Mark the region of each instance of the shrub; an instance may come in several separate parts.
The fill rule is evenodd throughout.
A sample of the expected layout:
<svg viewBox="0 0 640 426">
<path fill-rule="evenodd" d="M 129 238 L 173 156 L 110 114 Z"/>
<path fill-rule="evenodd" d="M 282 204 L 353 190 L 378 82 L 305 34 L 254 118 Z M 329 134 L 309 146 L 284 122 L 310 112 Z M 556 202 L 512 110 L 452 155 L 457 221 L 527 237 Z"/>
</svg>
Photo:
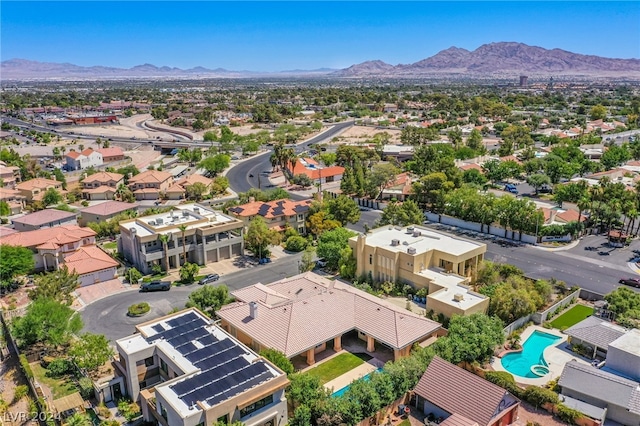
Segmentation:
<svg viewBox="0 0 640 426">
<path fill-rule="evenodd" d="M 34 375 L 32 370 L 26 357 L 23 353 L 19 356 L 19 360 L 23 371 L 28 380 L 29 380 L 33 379 Z"/>
<path fill-rule="evenodd" d="M 65 374 L 69 373 L 72 367 L 71 363 L 67 359 L 61 358 L 57 358 L 52 361 L 48 364 L 47 369 L 48 370 L 47 375 L 54 378 L 58 378 L 65 375 Z"/>
<path fill-rule="evenodd" d="M 495 384 L 507 390 L 515 396 L 519 398 L 522 391 L 517 385 L 514 378 L 510 373 L 501 371 L 486 371 L 485 374 L 485 379 L 490 382 Z"/>
<path fill-rule="evenodd" d="M 104 403 L 100 403 L 97 407 L 96 411 L 98 416 L 107 419 L 111 416 L 111 412 L 106 406 Z"/>
<path fill-rule="evenodd" d="M 19 385 L 15 388 L 13 400 L 14 402 L 15 403 L 19 401 L 27 395 L 29 391 L 29 387 L 26 385 Z"/>
<path fill-rule="evenodd" d="M 79 391 L 81 395 L 84 399 L 89 399 L 93 397 L 94 395 L 94 389 L 92 380 L 87 377 L 81 377 L 78 381 L 78 385 Z"/>
<path fill-rule="evenodd" d="M 298 236 L 290 236 L 285 243 L 285 249 L 289 251 L 296 252 L 300 252 L 306 249 L 308 245 L 308 241 L 304 237 Z"/>
<path fill-rule="evenodd" d="M 154 264 L 151 268 L 152 274 L 157 275 L 163 274 L 162 273 L 163 271 L 162 266 L 158 264 Z"/>
<path fill-rule="evenodd" d="M 575 424 L 576 420 L 583 416 L 580 412 L 574 409 L 568 407 L 563 404 L 556 404 L 556 414 L 559 419 L 566 423 Z"/>
<path fill-rule="evenodd" d="M 558 403 L 558 395 L 554 392 L 548 389 L 532 385 L 527 387 L 522 395 L 524 399 L 537 407 L 540 407 L 547 403 L 556 404 Z"/>
<path fill-rule="evenodd" d="M 150 307 L 148 303 L 144 302 L 139 303 L 131 305 L 128 309 L 128 315 L 131 316 L 139 316 L 145 314 L 150 311 Z"/>
</svg>

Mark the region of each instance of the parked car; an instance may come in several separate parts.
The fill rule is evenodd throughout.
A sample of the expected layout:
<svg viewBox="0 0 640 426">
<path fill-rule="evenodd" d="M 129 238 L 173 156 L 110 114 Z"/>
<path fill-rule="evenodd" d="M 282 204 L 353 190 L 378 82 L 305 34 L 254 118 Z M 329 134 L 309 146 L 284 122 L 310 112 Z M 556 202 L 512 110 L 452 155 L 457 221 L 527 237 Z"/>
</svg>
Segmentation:
<svg viewBox="0 0 640 426">
<path fill-rule="evenodd" d="M 199 281 L 199 284 L 202 285 L 208 284 L 212 282 L 218 281 L 220 277 L 220 275 L 216 273 L 217 274 L 210 274 L 206 276 Z"/>
<path fill-rule="evenodd" d="M 322 258 L 316 260 L 316 267 L 321 268 L 326 267 L 327 264 L 326 259 Z"/>
<path fill-rule="evenodd" d="M 506 184 L 504 188 L 504 190 L 513 194 L 517 195 L 518 193 L 517 187 L 513 184 Z"/>
<path fill-rule="evenodd" d="M 259 259 L 259 264 L 264 264 L 271 263 L 271 259 L 267 257 L 265 258 L 263 258 Z"/>
<path fill-rule="evenodd" d="M 171 281 L 162 281 L 156 280 L 158 281 L 153 281 L 141 284 L 140 292 L 165 291 L 170 290 L 171 286 Z"/>
<path fill-rule="evenodd" d="M 640 288 L 640 278 L 622 278 L 624 279 L 620 279 L 619 282 L 621 284 L 632 286 L 638 288 Z"/>
</svg>

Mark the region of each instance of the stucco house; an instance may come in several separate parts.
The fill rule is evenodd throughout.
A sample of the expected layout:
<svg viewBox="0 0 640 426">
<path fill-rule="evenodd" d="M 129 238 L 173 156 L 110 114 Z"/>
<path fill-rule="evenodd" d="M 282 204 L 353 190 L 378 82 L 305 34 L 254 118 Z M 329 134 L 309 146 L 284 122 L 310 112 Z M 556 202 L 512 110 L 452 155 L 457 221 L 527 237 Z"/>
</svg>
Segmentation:
<svg viewBox="0 0 640 426">
<path fill-rule="evenodd" d="M 95 150 L 102 155 L 103 161 L 104 163 L 117 161 L 121 161 L 125 159 L 124 153 L 120 147 L 108 147 Z"/>
<path fill-rule="evenodd" d="M 221 326 L 239 340 L 258 352 L 265 348 L 275 348 L 290 358 L 301 357 L 309 365 L 315 364 L 315 354 L 331 349 L 337 352 L 342 349 L 343 338 L 358 339 L 366 343 L 366 352 L 373 352 L 383 348 L 394 353 L 392 358 L 397 359 L 408 356 L 414 344 L 434 339 L 441 328 L 440 324 L 344 283 L 329 280 L 310 271 L 266 285 L 260 283 L 237 290 L 232 293 L 237 302 L 222 307 L 216 314 L 222 319 Z"/>
<path fill-rule="evenodd" d="M 71 151 L 66 154 L 65 159 L 66 165 L 68 170 L 81 170 L 90 167 L 97 167 L 103 165 L 103 158 L 101 153 L 97 151 L 92 150 L 90 147 L 80 152 L 76 151 Z"/>
<path fill-rule="evenodd" d="M 111 395 L 115 393 L 127 395 L 141 404 L 144 421 L 163 426 L 185 426 L 212 425 L 218 421 L 227 424 L 238 422 L 247 426 L 271 426 L 286 425 L 288 421 L 285 391 L 290 382 L 284 372 L 230 335 L 199 311 L 192 308 L 156 319 L 136 326 L 136 333 L 116 341 L 117 357 L 115 364 L 118 373 L 106 389 Z"/>
<path fill-rule="evenodd" d="M 130 178 L 128 183 L 129 187 L 135 196 L 137 200 L 156 200 L 162 197 L 167 189 L 173 184 L 173 177 L 171 173 L 153 170 L 148 170 Z"/>
<path fill-rule="evenodd" d="M 122 213 L 129 212 L 136 213 L 138 208 L 138 205 L 134 203 L 128 203 L 117 201 L 105 201 L 105 202 L 84 208 L 79 210 L 80 214 L 78 220 L 79 226 L 87 226 L 87 224 L 92 222 L 97 223 L 105 222 Z"/>
<path fill-rule="evenodd" d="M 117 189 L 120 185 L 124 183 L 124 177 L 122 174 L 107 172 L 99 172 L 84 178 L 82 182 L 82 195 L 84 199 L 95 201 L 96 200 L 113 200 Z"/>
<path fill-rule="evenodd" d="M 45 209 L 16 218 L 11 219 L 15 229 L 20 232 L 31 231 L 46 228 L 50 228 L 62 225 L 77 225 L 76 212 L 70 212 L 54 209 Z"/>
<path fill-rule="evenodd" d="M 366 275 L 379 282 L 389 281 L 406 283 L 417 289 L 428 288 L 426 308 L 450 318 L 453 314 L 464 315 L 487 311 L 489 304 L 489 298 L 472 290 L 468 283 L 473 270 L 477 270 L 487 249 L 486 244 L 464 239 L 417 225 L 405 227 L 384 226 L 350 238 L 349 244 L 353 251 L 357 265 L 357 276 Z"/>
<path fill-rule="evenodd" d="M 16 188 L 28 203 L 41 200 L 45 192 L 50 188 L 54 188 L 63 195 L 64 191 L 62 187 L 62 183 L 55 180 L 43 178 L 36 178 L 16 184 Z"/>
<path fill-rule="evenodd" d="M 288 226 L 294 229 L 303 235 L 306 234 L 306 222 L 309 210 L 312 200 L 307 200 L 295 201 L 287 199 L 283 199 L 268 202 L 254 201 L 237 206 L 230 207 L 227 213 L 244 222 L 245 230 L 256 216 L 262 216 L 268 228 L 283 231 Z"/>
<path fill-rule="evenodd" d="M 324 183 L 333 182 L 341 180 L 344 173 L 344 168 L 340 166 L 330 166 L 326 167 L 319 164 L 318 162 L 311 158 L 298 158 L 291 168 L 290 164 L 286 167 L 293 176 L 303 174 L 307 176 L 315 183 Z"/>
<path fill-rule="evenodd" d="M 520 400 L 504 389 L 435 355 L 413 391 L 416 395 L 416 406 L 426 417 L 430 415 L 439 420 L 441 425 L 458 426 L 507 426 L 515 423 L 517 419 Z"/>
</svg>

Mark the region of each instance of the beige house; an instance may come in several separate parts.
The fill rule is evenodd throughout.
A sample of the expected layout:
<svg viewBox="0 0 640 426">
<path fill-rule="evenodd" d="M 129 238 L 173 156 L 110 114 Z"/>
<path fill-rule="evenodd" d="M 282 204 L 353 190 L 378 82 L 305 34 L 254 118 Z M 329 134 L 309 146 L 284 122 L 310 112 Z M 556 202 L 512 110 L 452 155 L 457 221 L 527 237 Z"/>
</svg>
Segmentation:
<svg viewBox="0 0 640 426">
<path fill-rule="evenodd" d="M 166 270 L 180 267 L 185 261 L 202 265 L 244 254 L 243 224 L 238 220 L 201 204 L 182 204 L 172 211 L 120 222 L 120 238 L 118 244 L 119 252 L 140 271 L 146 274 L 151 272 L 152 265 L 159 264 Z M 160 238 L 161 235 L 167 235 L 168 239 L 165 245 Z M 187 249 L 183 251 L 183 240 Z M 186 260 L 182 256 L 186 250 Z"/>
<path fill-rule="evenodd" d="M 140 402 L 144 421 L 163 426 L 187 426 L 212 425 L 218 421 L 227 424 L 238 422 L 247 426 L 284 426 L 288 423 L 285 389 L 289 384 L 286 374 L 273 364 L 242 344 L 199 311 L 192 308 L 137 325 L 136 333 L 116 341 L 117 357 L 115 364 L 117 373 L 106 388 L 111 399 L 124 394 Z"/>
<path fill-rule="evenodd" d="M 173 184 L 173 176 L 169 173 L 161 171 L 149 170 L 136 175 L 129 179 L 129 187 L 138 201 L 143 200 L 156 200 L 164 196 L 165 192 Z"/>
<path fill-rule="evenodd" d="M 478 312 L 486 312 L 490 300 L 485 296 L 475 292 L 468 286 L 469 278 L 482 261 L 487 248 L 485 244 L 459 238 L 423 227 L 417 226 L 401 227 L 385 226 L 351 238 L 349 242 L 357 262 L 357 276 L 367 275 L 377 282 L 389 281 L 394 282 L 399 281 L 417 288 L 428 288 L 426 309 L 450 317 L 455 314 L 466 315 Z"/>
<path fill-rule="evenodd" d="M 62 183 L 55 180 L 42 178 L 35 178 L 16 185 L 16 189 L 24 196 L 27 202 L 29 202 L 41 200 L 45 192 L 50 188 L 54 188 L 63 194 Z"/>
<path fill-rule="evenodd" d="M 15 187 L 16 183 L 20 181 L 20 168 L 13 166 L 7 166 L 4 162 L 0 162 L 0 179 L 2 179 L 3 187 L 6 188 L 12 189 Z"/>
<path fill-rule="evenodd" d="M 87 226 L 88 223 L 99 223 L 107 221 L 122 213 L 129 212 L 136 213 L 138 208 L 137 204 L 117 201 L 105 201 L 105 202 L 84 208 L 80 210 L 80 215 L 78 218 L 78 223 L 82 226 Z"/>
<path fill-rule="evenodd" d="M 281 232 L 288 226 L 296 230 L 302 235 L 306 234 L 306 221 L 312 200 L 293 201 L 288 199 L 282 199 L 269 202 L 264 202 L 254 201 L 241 205 L 229 208 L 228 213 L 238 219 L 243 221 L 246 229 L 251 221 L 257 216 L 262 217 L 269 228 L 274 228 Z"/>
<path fill-rule="evenodd" d="M 0 188 L 0 201 L 6 202 L 9 207 L 11 215 L 17 214 L 21 212 L 24 207 L 26 198 L 20 191 L 13 189 L 4 188 Z"/>
<path fill-rule="evenodd" d="M 99 172 L 86 177 L 82 182 L 82 195 L 84 199 L 91 200 L 113 200 L 117 189 L 120 185 L 124 183 L 124 177 L 122 174 L 106 172 Z"/>
<path fill-rule="evenodd" d="M 366 342 L 366 352 L 373 352 L 382 347 L 393 352 L 393 358 L 397 359 L 408 356 L 413 345 L 435 338 L 441 328 L 440 324 L 337 280 L 329 280 L 312 272 L 308 272 L 267 285 L 260 283 L 232 292 L 236 302 L 222 307 L 217 313 L 222 320 L 222 327 L 243 343 L 258 352 L 265 348 L 274 348 L 285 354 L 288 358 L 303 357 L 308 365 L 315 364 L 315 355 L 328 349 L 338 352 L 342 350 L 343 338 L 352 337 Z"/>
<path fill-rule="evenodd" d="M 193 174 L 182 178 L 166 190 L 166 198 L 172 200 L 176 200 L 185 199 L 187 196 L 187 188 L 197 183 L 203 184 L 206 190 L 202 195 L 208 195 L 210 191 L 210 186 L 213 181 L 205 176 L 198 174 Z"/>
</svg>

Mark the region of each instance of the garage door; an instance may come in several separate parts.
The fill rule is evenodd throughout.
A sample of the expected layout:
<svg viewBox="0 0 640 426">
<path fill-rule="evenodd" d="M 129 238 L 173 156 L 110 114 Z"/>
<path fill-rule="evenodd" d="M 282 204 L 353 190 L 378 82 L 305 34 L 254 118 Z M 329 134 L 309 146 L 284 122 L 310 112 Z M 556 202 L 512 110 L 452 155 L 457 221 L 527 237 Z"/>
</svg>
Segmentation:
<svg viewBox="0 0 640 426">
<path fill-rule="evenodd" d="M 219 250 L 220 255 L 220 259 L 230 259 L 231 256 L 230 251 L 230 247 L 228 246 L 224 246 L 226 247 L 221 247 Z"/>
<path fill-rule="evenodd" d="M 242 245 L 241 243 L 237 243 L 232 246 L 232 254 L 235 255 L 241 255 L 242 253 L 242 249 L 241 251 Z"/>
<path fill-rule="evenodd" d="M 209 262 L 216 262 L 218 261 L 217 250 L 214 249 L 207 252 L 207 257 L 206 261 Z"/>
</svg>

